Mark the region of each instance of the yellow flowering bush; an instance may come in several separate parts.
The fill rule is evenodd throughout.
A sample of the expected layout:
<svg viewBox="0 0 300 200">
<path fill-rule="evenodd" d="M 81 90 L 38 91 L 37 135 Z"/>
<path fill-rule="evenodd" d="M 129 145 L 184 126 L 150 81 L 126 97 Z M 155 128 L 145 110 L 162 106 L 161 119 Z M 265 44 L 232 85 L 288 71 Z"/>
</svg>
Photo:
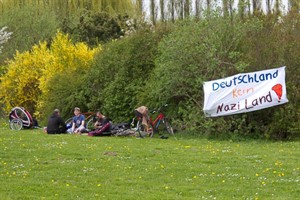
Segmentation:
<svg viewBox="0 0 300 200">
<path fill-rule="evenodd" d="M 48 91 L 53 87 L 53 83 L 52 79 L 56 77 L 55 76 L 63 74 L 65 76 L 72 76 L 78 69 L 82 70 L 86 70 L 90 67 L 90 62 L 93 58 L 96 51 L 100 50 L 101 47 L 90 50 L 86 44 L 80 43 L 72 44 L 72 41 L 68 37 L 68 35 L 63 35 L 62 33 L 58 32 L 55 39 L 51 45 L 50 50 L 52 57 L 51 62 L 45 63 L 45 68 L 43 69 L 41 77 L 39 79 L 40 84 L 39 88 L 42 94 L 39 101 L 37 106 L 37 110 L 40 114 L 47 106 L 47 100 L 54 94 Z"/>
<path fill-rule="evenodd" d="M 73 44 L 67 35 L 58 32 L 52 42 L 52 43 L 49 49 L 46 42 L 41 42 L 37 45 L 33 46 L 32 50 L 21 53 L 17 52 L 13 59 L 8 61 L 8 65 L 6 67 L 6 72 L 0 79 L 0 95 L 1 103 L 4 103 L 10 110 L 9 102 L 12 101 L 17 105 L 23 106 L 30 111 L 35 112 L 37 116 L 40 110 L 46 106 L 45 101 L 49 96 L 50 80 L 58 74 L 65 74 L 66 76 L 77 69 L 88 69 L 94 54 L 101 48 L 89 49 L 86 44 L 80 43 Z"/>
<path fill-rule="evenodd" d="M 49 51 L 46 46 L 46 43 L 41 43 L 32 48 L 31 52 L 27 51 L 23 53 L 17 52 L 13 59 L 8 61 L 8 64 L 6 68 L 6 72 L 0 79 L 1 80 L 0 85 L 0 95 L 1 103 L 4 103 L 9 110 L 10 108 L 10 101 L 14 102 L 14 104 L 19 105 L 26 107 L 29 111 L 33 111 L 38 99 L 41 94 L 39 87 L 39 79 L 42 73 L 43 68 L 45 67 L 45 63 L 50 62 L 51 58 Z"/>
</svg>

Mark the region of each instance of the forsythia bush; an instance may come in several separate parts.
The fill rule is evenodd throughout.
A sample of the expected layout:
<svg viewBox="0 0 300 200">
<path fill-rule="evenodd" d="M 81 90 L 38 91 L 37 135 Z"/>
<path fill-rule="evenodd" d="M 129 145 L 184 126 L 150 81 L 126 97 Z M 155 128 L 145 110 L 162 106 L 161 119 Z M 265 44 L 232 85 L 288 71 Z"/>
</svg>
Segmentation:
<svg viewBox="0 0 300 200">
<path fill-rule="evenodd" d="M 101 48 L 90 50 L 85 44 L 81 43 L 73 44 L 68 35 L 64 35 L 58 31 L 49 49 L 46 42 L 41 42 L 33 47 L 31 51 L 27 51 L 23 53 L 17 52 L 13 60 L 8 61 L 8 64 L 6 68 L 6 72 L 0 79 L 0 99 L 5 105 L 9 105 L 9 102 L 12 101 L 17 105 L 23 106 L 31 112 L 35 112 L 38 117 L 40 112 L 45 106 L 44 102 L 49 96 L 50 80 L 57 74 L 70 74 L 65 72 L 75 71 L 79 68 L 88 69 L 90 61 L 92 60 L 95 52 Z M 7 106 L 8 110 L 11 107 Z"/>
<path fill-rule="evenodd" d="M 58 74 L 64 74 L 67 76 L 71 74 L 78 69 L 88 69 L 90 65 L 90 61 L 92 60 L 94 55 L 97 50 L 100 50 L 100 47 L 97 49 L 90 50 L 86 44 L 82 43 L 77 43 L 74 45 L 68 37 L 68 35 L 64 35 L 61 33 L 57 33 L 56 37 L 52 44 L 51 43 L 50 51 L 52 58 L 50 62 L 45 63 L 45 67 L 42 71 L 41 76 L 39 80 L 40 84 L 41 96 L 38 103 L 37 107 L 37 111 L 41 112 L 47 105 L 44 104 L 44 102 L 51 97 L 48 95 L 54 95 L 51 93 L 49 91 L 53 85 L 51 84 L 51 80 Z"/>
<path fill-rule="evenodd" d="M 14 104 L 22 106 L 26 108 L 30 111 L 34 111 L 34 108 L 37 103 L 38 99 L 41 94 L 41 90 L 39 88 L 39 78 L 41 77 L 42 71 L 45 66 L 45 64 L 51 60 L 51 55 L 49 51 L 46 46 L 46 43 L 41 43 L 33 47 L 31 52 L 27 51 L 23 53 L 17 52 L 13 60 L 9 60 L 6 68 L 6 72 L 0 79 L 0 92 L 1 90 L 0 97 L 1 101 L 6 105 L 7 109 L 10 109 L 10 101 L 14 101 Z"/>
</svg>

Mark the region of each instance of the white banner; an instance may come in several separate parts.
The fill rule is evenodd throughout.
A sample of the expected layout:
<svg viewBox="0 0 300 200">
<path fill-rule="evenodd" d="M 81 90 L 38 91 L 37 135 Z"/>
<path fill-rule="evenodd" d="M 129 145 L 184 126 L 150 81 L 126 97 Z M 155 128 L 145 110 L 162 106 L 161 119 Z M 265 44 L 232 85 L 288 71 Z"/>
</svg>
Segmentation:
<svg viewBox="0 0 300 200">
<path fill-rule="evenodd" d="M 249 112 L 283 104 L 289 102 L 286 96 L 285 73 L 285 67 L 281 67 L 274 69 L 266 70 L 250 73 L 243 73 L 222 79 L 205 82 L 203 86 L 204 90 L 204 105 L 203 110 L 206 116 L 209 117 L 221 116 Z"/>
</svg>

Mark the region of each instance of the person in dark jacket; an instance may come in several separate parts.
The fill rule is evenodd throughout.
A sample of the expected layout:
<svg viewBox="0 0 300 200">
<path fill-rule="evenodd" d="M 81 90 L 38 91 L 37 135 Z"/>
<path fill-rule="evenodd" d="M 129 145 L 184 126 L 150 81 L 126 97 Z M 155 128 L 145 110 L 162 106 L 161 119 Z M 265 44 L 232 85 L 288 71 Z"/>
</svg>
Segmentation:
<svg viewBox="0 0 300 200">
<path fill-rule="evenodd" d="M 60 115 L 60 111 L 57 109 L 55 109 L 53 113 L 48 119 L 47 129 L 46 129 L 48 134 L 61 134 L 66 133 L 67 129 L 66 125 L 64 121 L 61 117 Z"/>
<path fill-rule="evenodd" d="M 98 111 L 96 115 L 98 119 L 97 120 L 95 124 L 94 125 L 95 129 L 94 131 L 90 131 L 88 134 L 88 136 L 102 136 L 105 134 L 103 134 L 104 132 L 109 133 L 104 135 L 110 135 L 110 132 L 111 124 L 110 120 Z"/>
</svg>

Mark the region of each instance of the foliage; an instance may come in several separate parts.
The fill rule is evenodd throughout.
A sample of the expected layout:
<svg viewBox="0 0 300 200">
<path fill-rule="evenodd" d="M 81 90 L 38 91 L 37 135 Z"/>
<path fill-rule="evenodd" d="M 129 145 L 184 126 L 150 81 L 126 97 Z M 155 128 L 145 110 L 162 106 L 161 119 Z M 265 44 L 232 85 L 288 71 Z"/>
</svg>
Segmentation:
<svg viewBox="0 0 300 200">
<path fill-rule="evenodd" d="M 270 15 L 266 16 L 260 16 L 260 20 L 262 24 L 262 29 L 250 32 L 248 34 L 243 43 L 243 50 L 245 59 L 249 60 L 249 71 L 261 70 L 275 67 L 286 66 L 286 81 L 289 103 L 280 107 L 268 109 L 261 111 L 251 115 L 248 125 L 251 125 L 256 132 L 264 131 L 264 137 L 276 139 L 288 139 L 300 133 L 299 124 L 299 103 L 300 99 L 299 90 L 295 86 L 299 84 L 298 77 L 300 73 L 299 68 L 299 52 L 300 48 L 299 43 L 300 36 L 299 33 L 300 29 L 299 18 L 299 14 L 295 15 L 292 13 L 284 17 L 280 17 L 280 21 L 277 16 Z"/>
<path fill-rule="evenodd" d="M 2 122 L 0 128 L 1 135 L 0 144 L 1 157 L 0 162 L 0 191 L 2 199 L 129 199 L 219 199 L 297 199 L 299 195 L 299 187 L 295 187 L 299 182 L 300 171 L 299 167 L 300 141 L 288 142 L 278 142 L 250 141 L 241 142 L 210 140 L 193 137 L 188 133 L 176 140 L 171 138 L 167 140 L 157 139 L 139 139 L 128 137 L 103 137 L 99 138 L 93 137 L 70 135 L 46 135 L 40 129 L 15 131 L 8 130 L 7 125 Z"/>
<path fill-rule="evenodd" d="M 205 119 L 198 116 L 203 116 L 202 107 L 203 96 L 202 85 L 203 81 L 209 80 L 230 75 L 243 70 L 247 64 L 247 60 L 242 60 L 242 53 L 239 49 L 240 44 L 244 38 L 247 31 L 252 28 L 250 24 L 237 21 L 233 24 L 229 19 L 217 17 L 200 21 L 186 20 L 176 25 L 177 29 L 163 39 L 159 46 L 159 55 L 155 61 L 156 65 L 150 80 L 147 84 L 147 90 L 150 92 L 143 98 L 148 99 L 152 102 L 169 102 L 174 105 L 174 118 L 182 120 L 177 122 L 177 126 L 183 126 L 189 129 L 198 129 L 204 127 Z M 219 119 L 216 124 L 222 123 Z"/>
<path fill-rule="evenodd" d="M 0 54 L 0 64 L 4 63 L 6 59 L 11 59 L 15 53 L 16 50 L 22 52 L 30 49 L 40 41 L 46 41 L 50 43 L 51 38 L 54 37 L 58 28 L 62 29 L 65 33 L 69 33 L 76 27 L 83 10 L 87 9 L 94 13 L 103 12 L 108 13 L 110 16 L 137 16 L 134 9 L 135 5 L 131 0 L 114 1 L 108 0 L 100 0 L 102 1 L 94 0 L 67 0 L 69 1 L 51 0 L 44 1 L 36 0 L 26 0 L 18 1 L 4 0 L 0 2 L 0 27 L 5 26 L 10 26 L 10 31 L 14 32 L 13 38 L 5 45 L 6 51 Z M 81 33 L 83 38 L 87 33 Z M 93 41 L 97 38 L 88 38 Z M 84 32 L 81 26 L 80 30 Z M 85 37 L 82 41 L 86 41 Z M 116 19 L 113 17 L 109 18 L 112 19 Z M 104 25 L 103 27 L 110 28 Z M 107 31 L 105 36 L 107 36 Z"/>
<path fill-rule="evenodd" d="M 88 98 L 85 95 L 85 89 L 86 91 L 84 80 L 85 82 L 84 76 L 87 72 L 87 69 L 79 67 L 73 70 L 65 70 L 60 73 L 56 73 L 48 82 L 48 86 L 50 86 L 48 93 L 48 97 L 44 100 L 45 107 L 39 111 L 41 115 L 43 120 L 45 120 L 48 114 L 52 112 L 54 108 L 58 108 L 61 110 L 61 114 L 64 119 L 68 119 L 69 117 L 74 115 L 73 112 L 74 107 L 79 107 L 83 112 L 88 110 L 86 102 L 88 102 Z"/>
<path fill-rule="evenodd" d="M 120 26 L 119 19 L 113 17 L 106 13 L 86 11 L 80 17 L 79 22 L 77 26 L 72 32 L 72 34 L 76 37 L 77 35 L 79 41 L 85 42 L 91 46 L 94 46 L 100 43 L 102 43 L 106 42 L 110 40 L 119 38 L 124 35 L 124 32 L 122 31 L 122 27 Z"/>
<path fill-rule="evenodd" d="M 186 17 L 189 12 L 188 1 L 160 1 L 160 5 L 171 6 L 172 11 L 168 10 L 162 24 L 156 22 L 156 26 L 149 26 L 146 22 L 142 23 L 123 12 L 115 12 L 115 8 L 121 8 L 124 2 L 132 5 L 133 1 L 87 1 L 83 0 L 69 1 L 35 1 L 25 0 L 14 6 L 16 1 L 2 1 L 0 9 L 1 13 L 0 27 L 8 25 L 14 35 L 5 45 L 5 50 L 0 56 L 0 64 L 6 59 L 12 57 L 17 49 L 14 59 L 8 61 L 7 66 L 1 65 L 0 73 L 6 72 L 1 78 L 0 89 L 0 104 L 9 108 L 10 99 L 34 111 L 45 119 L 52 110 L 57 107 L 63 110 L 63 116 L 68 116 L 75 105 L 85 110 L 101 110 L 115 121 L 123 121 L 132 116 L 132 110 L 141 104 L 154 108 L 166 103 L 170 105 L 167 115 L 171 117 L 177 130 L 185 130 L 211 137 L 231 138 L 235 139 L 246 138 L 290 139 L 299 136 L 300 106 L 299 82 L 300 20 L 295 4 L 291 5 L 291 11 L 284 16 L 280 16 L 279 7 L 265 15 L 260 10 L 260 6 L 253 8 L 240 6 L 239 16 L 234 14 L 230 5 L 231 1 L 224 1 L 222 13 L 213 11 L 214 3 L 210 4 L 205 12 L 199 12 L 196 19 Z M 250 72 L 286 65 L 286 80 L 289 103 L 275 108 L 271 108 L 250 113 L 218 118 L 205 118 L 202 111 L 203 94 L 202 85 L 204 81 L 222 78 L 241 72 Z M 88 45 L 97 47 L 97 43 L 105 43 L 103 51 L 94 58 L 93 56 L 97 50 L 91 50 L 83 43 L 72 44 L 71 39 L 59 33 L 56 39 L 52 39 L 57 31 L 57 27 L 61 27 L 63 32 L 69 33 L 73 41 L 85 41 Z M 174 14 L 186 19 L 173 23 L 166 21 L 170 17 L 175 20 Z M 156 2 L 151 0 L 151 8 L 154 15 L 156 11 Z M 141 9 L 144 1 L 136 1 Z M 128 37 L 122 37 L 127 32 L 131 32 Z M 85 7 L 89 11 L 81 12 Z M 159 19 L 155 16 L 151 16 L 152 19 Z"/>
<path fill-rule="evenodd" d="M 101 109 L 103 113 L 110 116 L 113 119 L 117 121 L 128 120 L 132 114 L 134 109 L 138 104 L 139 92 L 149 92 L 143 90 L 144 85 L 147 81 L 149 75 L 154 67 L 154 58 L 156 54 L 157 44 L 160 40 L 161 36 L 161 32 L 154 33 L 147 31 L 140 31 L 138 33 L 126 38 L 108 43 L 104 48 L 103 52 L 96 57 L 95 62 L 87 76 L 88 87 L 87 85 L 88 94 L 91 98 L 91 102 L 88 106 L 92 109 Z"/>
<path fill-rule="evenodd" d="M 269 15 L 256 17 L 243 20 L 235 20 L 218 17 L 211 17 L 206 20 L 196 21 L 190 20 L 177 24 L 175 31 L 165 37 L 159 45 L 159 55 L 155 61 L 156 66 L 146 87 L 149 92 L 144 94 L 142 98 L 147 100 L 148 105 L 155 106 L 159 103 L 169 102 L 172 106 L 169 113 L 174 120 L 174 124 L 178 129 L 201 130 L 203 134 L 212 136 L 217 135 L 231 135 L 232 138 L 242 136 L 240 137 L 287 139 L 299 134 L 299 102 L 299 94 L 299 90 L 294 87 L 298 80 L 295 76 L 299 75 L 299 68 L 293 62 L 298 62 L 294 52 L 299 52 L 297 45 L 291 45 L 290 40 L 294 44 L 298 44 L 296 19 L 292 25 L 278 23 L 277 17 Z M 201 86 L 204 81 L 217 79 L 241 72 L 256 71 L 271 67 L 283 66 L 289 63 L 286 75 L 291 77 L 287 81 L 287 89 L 293 91 L 291 105 L 283 105 L 280 109 L 274 108 L 233 116 L 209 119 L 205 118 L 202 111 L 203 93 Z M 263 129 L 265 134 L 260 134 Z"/>
<path fill-rule="evenodd" d="M 45 65 L 50 59 L 46 43 L 41 43 L 40 45 L 36 45 L 32 48 L 31 52 L 27 51 L 23 53 L 17 52 L 13 60 L 9 60 L 7 65 L 6 72 L 1 78 L 0 86 L 1 90 L 0 98 L 7 107 L 7 109 L 12 108 L 8 106 L 12 100 L 15 104 L 24 107 L 32 113 L 35 109 L 35 107 L 41 94 L 41 90 L 39 88 L 39 79 L 42 73 L 42 69 Z"/>
<path fill-rule="evenodd" d="M 35 112 L 38 117 L 41 114 L 49 113 L 58 106 L 65 106 L 64 98 L 70 96 L 69 94 L 68 87 L 64 88 L 68 96 L 62 96 L 66 93 L 58 93 L 52 89 L 54 84 L 52 80 L 53 79 L 60 74 L 74 74 L 79 71 L 85 70 L 89 67 L 89 63 L 93 58 L 93 56 L 97 49 L 91 50 L 84 44 L 80 43 L 74 44 L 69 40 L 67 35 L 64 35 L 58 32 L 52 43 L 50 49 L 47 48 L 47 43 L 43 42 L 33 47 L 31 51 L 27 51 L 23 53 L 17 53 L 14 58 L 8 62 L 7 71 L 1 78 L 1 82 L 0 86 L 2 93 L 0 94 L 0 98 L 7 106 L 11 100 L 16 104 L 24 107 L 31 112 Z M 68 85 L 72 82 L 71 77 L 76 83 L 78 77 L 82 76 L 82 74 L 77 74 L 73 77 L 69 76 Z M 51 96 L 57 96 L 61 99 L 62 103 L 56 102 L 51 102 Z M 59 84 L 58 80 L 55 84 Z"/>
<path fill-rule="evenodd" d="M 54 108 L 58 107 L 62 110 L 62 114 L 68 113 L 76 106 L 83 105 L 85 101 L 82 99 L 78 100 L 82 88 L 80 86 L 84 83 L 82 78 L 89 68 L 90 67 L 90 63 L 93 59 L 95 53 L 101 49 L 100 47 L 90 50 L 87 45 L 83 43 L 79 43 L 73 44 L 71 40 L 68 37 L 68 35 L 63 35 L 62 33 L 58 32 L 50 48 L 52 59 L 51 61 L 45 64 L 45 68 L 40 79 L 40 88 L 42 92 L 38 106 L 38 111 L 43 114 L 44 117 L 46 113 L 50 113 Z M 79 105 L 75 105 L 73 104 L 81 102 Z M 54 98 L 57 101 L 53 101 Z"/>
<path fill-rule="evenodd" d="M 95 46 L 100 43 L 102 44 L 112 40 L 121 38 L 128 35 L 135 33 L 138 29 L 142 29 L 149 28 L 149 24 L 147 22 L 132 18 L 128 14 L 111 15 L 105 12 L 97 12 L 88 10 L 84 10 L 80 15 L 76 15 L 63 19 L 61 26 L 61 30 L 65 33 L 68 33 L 73 40 L 76 41 L 86 42 L 90 46 Z"/>
<path fill-rule="evenodd" d="M 88 9 L 89 10 L 105 12 L 111 14 L 121 13 L 122 14 L 126 13 L 132 15 L 136 13 L 134 9 L 135 5 L 133 1 L 129 0 L 121 0 L 123 1 L 115 0 L 70 0 L 66 1 L 56 0 L 28 0 L 16 1 L 6 0 L 2 0 L 0 6 L 1 4 L 0 10 L 0 14 L 6 10 L 9 10 L 18 7 L 22 9 L 29 5 L 35 6 L 37 12 L 42 12 L 46 9 L 49 9 L 55 12 L 58 17 L 62 19 L 70 15 L 70 14 L 78 12 L 78 10 Z"/>
<path fill-rule="evenodd" d="M 58 27 L 58 22 L 55 13 L 49 9 L 45 8 L 40 12 L 36 9 L 35 5 L 26 5 L 28 6 L 21 7 L 17 6 L 10 9 L 4 10 L 1 16 L 0 27 L 5 25 L 9 26 L 10 31 L 14 33 L 11 39 L 6 43 L 5 47 L 5 51 L 0 56 L 0 64 L 4 63 L 5 59 L 11 59 L 17 50 L 22 53 L 22 52 L 30 50 L 34 45 L 38 45 L 39 41 L 49 41 L 55 34 Z"/>
</svg>

